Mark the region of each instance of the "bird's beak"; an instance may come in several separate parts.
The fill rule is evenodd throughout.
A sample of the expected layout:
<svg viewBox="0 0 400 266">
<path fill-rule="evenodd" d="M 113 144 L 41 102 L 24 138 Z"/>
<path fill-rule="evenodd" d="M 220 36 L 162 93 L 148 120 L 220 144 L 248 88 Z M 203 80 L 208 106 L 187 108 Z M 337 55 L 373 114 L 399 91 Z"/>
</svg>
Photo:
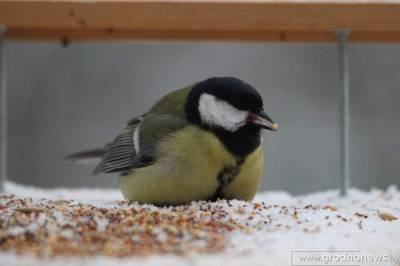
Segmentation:
<svg viewBox="0 0 400 266">
<path fill-rule="evenodd" d="M 248 122 L 259 126 L 265 129 L 271 130 L 273 131 L 277 131 L 278 127 L 278 124 L 273 122 L 273 121 L 262 109 L 260 112 L 256 113 L 252 113 L 250 112 L 248 117 L 247 120 Z"/>
</svg>

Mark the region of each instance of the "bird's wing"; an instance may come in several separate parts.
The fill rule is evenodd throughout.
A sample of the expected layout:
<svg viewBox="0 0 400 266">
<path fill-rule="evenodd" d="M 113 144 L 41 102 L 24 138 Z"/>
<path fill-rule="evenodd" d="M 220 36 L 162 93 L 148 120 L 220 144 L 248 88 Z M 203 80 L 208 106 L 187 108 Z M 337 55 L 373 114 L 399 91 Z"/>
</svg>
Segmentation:
<svg viewBox="0 0 400 266">
<path fill-rule="evenodd" d="M 131 120 L 127 124 L 123 130 L 114 140 L 109 146 L 105 153 L 104 157 L 95 169 L 93 174 L 103 173 L 123 172 L 132 169 L 147 166 L 152 164 L 156 158 L 157 154 L 157 147 L 161 140 L 167 136 L 184 127 L 186 124 L 185 120 L 180 116 L 154 113 L 149 113 Z"/>
</svg>

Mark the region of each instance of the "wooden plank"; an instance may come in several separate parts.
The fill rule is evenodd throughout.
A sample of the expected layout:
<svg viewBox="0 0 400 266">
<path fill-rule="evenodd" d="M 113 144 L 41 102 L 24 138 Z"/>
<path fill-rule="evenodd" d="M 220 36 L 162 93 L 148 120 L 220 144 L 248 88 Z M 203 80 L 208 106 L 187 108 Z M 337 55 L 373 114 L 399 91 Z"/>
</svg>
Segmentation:
<svg viewBox="0 0 400 266">
<path fill-rule="evenodd" d="M 8 38 L 23 39 L 35 39 L 102 40 L 112 39 L 187 40 L 228 40 L 269 41 L 334 41 L 334 30 L 345 29 L 352 29 L 351 41 L 374 42 L 398 42 L 400 30 L 400 1 L 376 0 L 274 0 L 154 0 L 150 1 L 140 0 L 0 0 L 0 23 L 9 29 Z"/>
<path fill-rule="evenodd" d="M 34 40 L 35 41 L 59 41 L 64 43 L 68 43 L 78 41 L 108 41 L 113 40 L 126 41 L 130 40 L 141 41 L 236 41 L 259 42 L 336 42 L 336 32 L 283 32 L 261 31 L 196 31 L 174 30 L 165 31 L 161 30 L 95 30 L 91 29 L 79 30 L 53 29 L 20 29 L 16 28 L 8 31 L 6 36 L 9 39 L 20 41 Z M 400 43 L 400 32 L 351 32 L 349 38 L 349 42 L 366 43 L 380 42 L 385 43 Z"/>
</svg>

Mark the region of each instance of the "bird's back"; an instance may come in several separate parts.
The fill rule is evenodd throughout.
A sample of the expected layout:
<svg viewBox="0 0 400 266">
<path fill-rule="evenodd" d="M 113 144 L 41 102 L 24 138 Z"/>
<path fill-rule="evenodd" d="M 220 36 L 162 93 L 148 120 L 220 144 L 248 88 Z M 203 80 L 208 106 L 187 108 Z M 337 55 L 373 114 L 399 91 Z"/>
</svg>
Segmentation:
<svg viewBox="0 0 400 266">
<path fill-rule="evenodd" d="M 192 85 L 172 92 L 168 94 L 163 97 L 155 104 L 151 108 L 148 113 L 151 114 L 153 113 L 162 114 L 174 115 L 180 118 L 185 118 L 185 114 L 184 110 L 187 97 L 192 87 Z"/>
</svg>

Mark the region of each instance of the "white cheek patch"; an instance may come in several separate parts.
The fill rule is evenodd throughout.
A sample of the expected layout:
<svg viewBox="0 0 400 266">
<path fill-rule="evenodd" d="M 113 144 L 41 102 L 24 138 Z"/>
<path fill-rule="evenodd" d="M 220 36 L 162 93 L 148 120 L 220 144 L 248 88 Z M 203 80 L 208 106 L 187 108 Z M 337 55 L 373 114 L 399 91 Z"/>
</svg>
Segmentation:
<svg viewBox="0 0 400 266">
<path fill-rule="evenodd" d="M 218 126 L 222 127 L 227 130 L 234 132 L 242 126 L 246 124 L 246 122 L 248 115 L 248 111 L 241 111 L 225 101 L 217 99 L 215 96 L 205 93 L 200 96 L 199 101 L 199 111 L 202 121 L 207 124 L 213 126 Z"/>
</svg>

